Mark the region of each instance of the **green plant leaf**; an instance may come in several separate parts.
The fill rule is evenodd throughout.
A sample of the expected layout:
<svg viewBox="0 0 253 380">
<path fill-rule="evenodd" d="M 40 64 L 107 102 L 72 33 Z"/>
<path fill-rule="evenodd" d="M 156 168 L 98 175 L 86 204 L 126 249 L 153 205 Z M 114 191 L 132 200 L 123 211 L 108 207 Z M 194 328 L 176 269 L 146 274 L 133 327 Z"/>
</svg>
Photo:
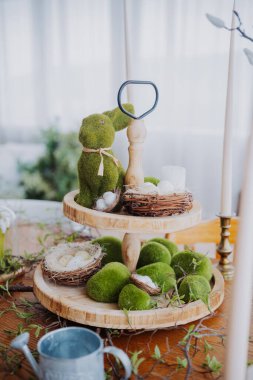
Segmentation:
<svg viewBox="0 0 253 380">
<path fill-rule="evenodd" d="M 161 363 L 164 363 L 164 360 L 162 358 L 159 346 L 157 344 L 154 349 L 154 352 L 152 356 L 151 357 L 156 360 L 157 360 Z"/>
<path fill-rule="evenodd" d="M 130 323 L 129 311 L 131 311 L 124 308 L 123 308 L 122 312 L 123 310 L 124 313 L 127 319 L 129 325 L 132 329 L 131 321 Z"/>
<path fill-rule="evenodd" d="M 140 367 L 141 363 L 146 359 L 144 358 L 139 358 L 139 355 L 143 352 L 141 351 L 134 351 L 136 352 L 131 352 L 131 358 L 130 358 L 132 366 L 132 370 L 135 375 L 138 375 L 139 365 Z"/>
<path fill-rule="evenodd" d="M 202 367 L 207 368 L 212 372 L 216 374 L 219 373 L 222 367 L 222 365 L 217 359 L 215 356 L 210 357 L 209 353 L 206 357 L 205 361 L 202 365 Z"/>
<path fill-rule="evenodd" d="M 186 368 L 187 366 L 187 360 L 186 358 L 182 358 L 178 357 L 176 358 L 177 360 L 177 367 L 178 369 L 182 368 Z"/>
<path fill-rule="evenodd" d="M 161 356 L 160 350 L 158 346 L 159 345 L 156 345 L 154 351 L 157 358 L 160 358 Z"/>
<path fill-rule="evenodd" d="M 206 353 L 214 349 L 212 345 L 205 340 L 204 341 L 204 353 Z"/>
<path fill-rule="evenodd" d="M 188 340 L 192 334 L 195 327 L 195 325 L 193 324 L 191 325 L 190 326 L 187 331 L 187 333 L 180 342 L 180 344 L 185 345 Z"/>
<path fill-rule="evenodd" d="M 9 291 L 9 280 L 7 280 L 4 285 L 2 285 L 4 284 L 0 285 L 0 289 L 7 293 L 7 295 L 11 297 L 11 295 Z"/>
</svg>

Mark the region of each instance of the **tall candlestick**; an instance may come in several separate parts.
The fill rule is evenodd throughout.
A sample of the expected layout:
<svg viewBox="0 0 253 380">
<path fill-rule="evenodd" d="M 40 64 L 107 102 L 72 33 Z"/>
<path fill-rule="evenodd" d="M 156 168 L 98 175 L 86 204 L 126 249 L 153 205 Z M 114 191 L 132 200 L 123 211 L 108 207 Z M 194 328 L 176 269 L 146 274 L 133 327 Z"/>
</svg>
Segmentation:
<svg viewBox="0 0 253 380">
<path fill-rule="evenodd" d="M 232 212 L 232 155 L 233 121 L 233 83 L 234 61 L 234 31 L 231 31 L 230 38 L 229 59 L 228 70 L 227 91 L 226 100 L 225 123 L 224 131 L 223 150 L 222 176 L 221 199 L 221 214 L 225 216 L 230 216 Z M 236 19 L 233 11 L 231 27 L 234 28 L 236 24 Z M 235 9 L 235 1 L 233 9 Z"/>
<path fill-rule="evenodd" d="M 253 191 L 253 125 L 246 160 L 240 210 L 240 222 L 236 248 L 235 263 L 235 274 L 232 292 L 232 298 L 229 316 L 228 336 L 226 353 L 225 370 L 225 380 L 245 380 L 246 376 L 248 349 L 248 342 L 250 326 L 252 295 L 253 256 L 252 252 L 253 248 L 253 236 L 252 232 L 253 220 L 253 201 L 252 197 Z"/>
<path fill-rule="evenodd" d="M 133 79 L 132 76 L 132 72 L 133 70 L 132 65 L 132 61 L 130 43 L 130 39 L 129 12 L 130 14 L 129 7 L 129 2 L 126 1 L 128 0 L 124 0 L 124 24 L 125 44 L 125 57 L 126 75 L 126 79 L 128 80 Z M 133 87 L 129 86 L 127 86 L 127 99 L 130 103 L 134 104 L 134 96 Z"/>
</svg>

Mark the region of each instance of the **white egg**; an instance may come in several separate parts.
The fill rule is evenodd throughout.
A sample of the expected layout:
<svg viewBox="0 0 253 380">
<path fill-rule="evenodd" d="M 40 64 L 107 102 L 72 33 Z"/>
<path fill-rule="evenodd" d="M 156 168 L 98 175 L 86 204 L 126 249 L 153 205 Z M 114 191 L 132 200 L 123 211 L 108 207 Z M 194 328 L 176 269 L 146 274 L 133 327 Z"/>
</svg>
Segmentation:
<svg viewBox="0 0 253 380">
<path fill-rule="evenodd" d="M 160 195 L 166 195 L 171 193 L 175 190 L 173 184 L 172 184 L 168 181 L 167 181 L 163 180 L 165 181 L 160 181 L 157 186 L 158 190 Z"/>
<path fill-rule="evenodd" d="M 103 195 L 103 198 L 105 202 L 105 203 L 107 206 L 111 206 L 116 200 L 117 195 L 115 193 L 108 191 L 109 192 L 105 192 Z"/>
<path fill-rule="evenodd" d="M 73 259 L 73 256 L 69 254 L 68 255 L 64 255 L 60 257 L 58 263 L 65 267 L 66 267 L 71 259 Z"/>
<path fill-rule="evenodd" d="M 77 251 L 75 255 L 75 257 L 80 257 L 84 260 L 89 260 L 91 257 L 89 253 L 85 251 Z"/>
<path fill-rule="evenodd" d="M 78 256 L 79 257 L 73 257 L 68 263 L 66 267 L 66 268 L 70 270 L 74 270 L 79 268 L 85 266 L 86 260 L 85 261 L 82 257 Z"/>
<path fill-rule="evenodd" d="M 139 187 L 139 192 L 143 194 L 154 194 L 158 193 L 158 191 L 157 187 L 153 184 L 149 182 L 147 182 L 145 183 Z"/>
<path fill-rule="evenodd" d="M 151 186 L 155 186 L 153 183 L 149 182 L 145 182 L 140 186 L 143 187 L 149 187 L 151 184 Z"/>
<path fill-rule="evenodd" d="M 96 203 L 96 207 L 95 205 L 96 210 L 100 211 L 104 211 L 107 207 L 106 203 L 105 203 L 104 199 L 101 198 L 97 200 Z"/>
<path fill-rule="evenodd" d="M 183 190 L 185 189 L 186 177 L 186 170 L 184 167 L 169 165 L 167 165 L 162 167 L 162 180 L 164 180 L 168 181 L 173 184 L 173 185 L 177 192 L 179 189 Z"/>
</svg>

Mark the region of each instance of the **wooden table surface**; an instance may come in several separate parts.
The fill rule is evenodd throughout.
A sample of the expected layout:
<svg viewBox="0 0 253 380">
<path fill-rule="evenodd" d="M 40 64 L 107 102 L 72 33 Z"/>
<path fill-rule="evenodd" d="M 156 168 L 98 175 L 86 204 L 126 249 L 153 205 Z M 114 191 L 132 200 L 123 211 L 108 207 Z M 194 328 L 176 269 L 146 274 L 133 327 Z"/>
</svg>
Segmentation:
<svg viewBox="0 0 253 380">
<path fill-rule="evenodd" d="M 216 358 L 222 365 L 224 361 L 226 328 L 229 317 L 227 310 L 230 301 L 231 283 L 226 281 L 225 288 L 225 299 L 223 305 L 217 310 L 215 314 L 202 321 L 197 321 L 192 324 L 173 328 L 149 331 L 124 331 L 101 329 L 95 329 L 105 340 L 106 345 L 112 344 L 125 350 L 134 361 L 135 374 L 132 375 L 132 379 L 195 379 L 223 379 L 223 368 L 217 373 L 210 372 L 210 368 L 203 366 L 208 354 L 211 361 L 211 368 Z M 19 332 L 29 330 L 31 336 L 29 346 L 34 351 L 38 340 L 45 332 L 64 326 L 77 325 L 71 322 L 61 319 L 49 312 L 40 305 L 31 291 L 21 292 L 11 292 L 10 296 L 3 290 L 0 301 L 0 379 L 10 380 L 25 379 L 35 379 L 33 372 L 25 359 L 14 350 L 7 350 L 10 340 Z M 107 379 L 116 379 L 119 372 L 116 362 L 106 359 Z M 38 238 L 42 233 L 41 229 L 33 227 L 32 239 L 29 244 L 29 238 L 24 239 L 23 245 L 32 244 L 35 252 L 34 242 L 45 245 L 45 240 Z M 32 279 L 33 269 L 13 282 L 10 286 L 17 284 L 32 286 Z M 249 338 L 249 360 L 253 360 L 253 344 Z M 29 232 L 30 226 L 23 226 L 22 236 L 31 236 Z M 44 237 L 48 232 L 43 230 Z M 23 251 L 22 243 L 19 250 Z M 52 244 L 52 240 L 46 244 Z"/>
</svg>

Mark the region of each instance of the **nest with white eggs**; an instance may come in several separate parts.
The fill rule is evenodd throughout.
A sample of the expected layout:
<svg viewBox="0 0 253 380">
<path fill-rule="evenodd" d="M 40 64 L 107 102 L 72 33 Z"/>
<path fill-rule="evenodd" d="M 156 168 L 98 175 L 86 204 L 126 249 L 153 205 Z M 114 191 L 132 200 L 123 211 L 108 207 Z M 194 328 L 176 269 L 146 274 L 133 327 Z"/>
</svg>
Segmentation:
<svg viewBox="0 0 253 380">
<path fill-rule="evenodd" d="M 101 197 L 97 199 L 93 208 L 94 209 L 98 211 L 107 212 L 107 213 L 112 212 L 120 208 L 121 195 L 121 191 L 118 189 L 112 192 L 110 191 L 104 193 Z"/>
<path fill-rule="evenodd" d="M 130 281 L 135 285 L 142 290 L 146 291 L 149 295 L 153 296 L 157 295 L 161 293 L 161 289 L 154 283 L 150 277 L 145 275 L 145 276 L 137 274 L 138 273 L 132 273 L 131 278 L 130 276 Z"/>
<path fill-rule="evenodd" d="M 150 183 L 147 183 L 141 186 L 133 188 L 128 188 L 122 196 L 122 203 L 128 213 L 137 216 L 141 216 L 162 217 L 182 214 L 191 210 L 193 203 L 193 197 L 191 192 L 181 189 L 175 189 L 166 181 L 162 181 L 156 186 Z"/>
<path fill-rule="evenodd" d="M 80 243 L 63 243 L 50 248 L 42 262 L 42 272 L 50 279 L 61 285 L 76 286 L 85 284 L 89 278 L 101 268 L 101 261 L 104 255 L 99 244 L 93 244 L 89 241 Z"/>
</svg>

